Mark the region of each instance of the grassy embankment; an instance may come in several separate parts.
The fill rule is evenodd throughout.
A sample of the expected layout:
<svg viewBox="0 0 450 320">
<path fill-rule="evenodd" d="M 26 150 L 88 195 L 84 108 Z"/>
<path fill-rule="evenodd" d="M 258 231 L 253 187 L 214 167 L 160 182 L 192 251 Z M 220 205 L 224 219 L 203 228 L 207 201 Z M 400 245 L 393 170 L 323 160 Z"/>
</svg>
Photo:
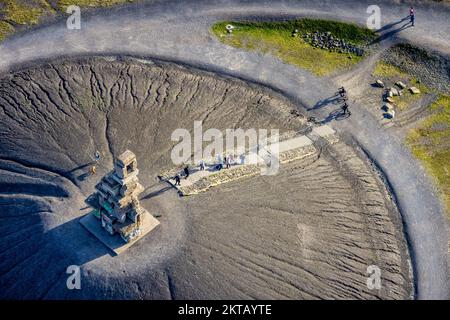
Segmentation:
<svg viewBox="0 0 450 320">
<path fill-rule="evenodd" d="M 450 95 L 441 95 L 441 97 L 430 106 L 431 115 L 422 121 L 421 124 L 410 132 L 406 140 L 414 155 L 421 160 L 424 165 L 436 181 L 443 196 L 447 208 L 447 212 L 450 217 Z"/>
<path fill-rule="evenodd" d="M 399 80 L 404 82 L 408 87 L 413 86 L 419 88 L 422 93 L 418 95 L 413 95 L 407 90 L 404 91 L 404 95 L 399 97 L 394 97 L 394 103 L 400 110 L 404 110 L 412 103 L 420 99 L 421 95 L 430 92 L 436 93 L 440 97 L 429 106 L 430 115 L 421 121 L 416 128 L 412 129 L 407 136 L 406 143 L 411 150 L 415 157 L 419 159 L 435 181 L 444 199 L 447 209 L 448 214 L 450 215 L 450 95 L 439 92 L 422 84 L 414 77 L 395 66 L 379 61 L 372 74 L 381 79 L 386 83 L 394 83 Z"/>
<path fill-rule="evenodd" d="M 82 8 L 93 7 L 105 7 L 119 4 L 135 2 L 135 0 L 58 0 L 54 1 L 38 0 L 0 0 L 0 42 L 15 32 L 40 23 L 46 17 L 65 14 L 67 7 L 71 5 L 76 5 Z M 54 6 L 51 5 L 52 2 Z"/>
<path fill-rule="evenodd" d="M 301 35 L 308 32 L 311 33 L 318 31 L 322 33 L 330 31 L 333 36 L 346 41 L 351 44 L 361 46 L 371 41 L 375 36 L 374 32 L 366 28 L 360 27 L 354 24 L 324 20 L 306 19 L 297 20 L 278 22 L 234 22 L 228 21 L 216 23 L 212 28 L 212 32 L 217 36 L 220 41 L 228 45 L 235 47 L 267 54 L 273 54 L 283 61 L 300 67 L 320 76 L 327 75 L 352 66 L 361 61 L 364 57 L 358 56 L 354 54 L 334 52 L 324 49 L 316 48 L 303 40 Z M 235 28 L 231 34 L 227 33 L 225 26 L 228 24 L 232 24 Z M 297 28 L 299 32 L 299 37 L 292 37 L 292 33 Z"/>
</svg>

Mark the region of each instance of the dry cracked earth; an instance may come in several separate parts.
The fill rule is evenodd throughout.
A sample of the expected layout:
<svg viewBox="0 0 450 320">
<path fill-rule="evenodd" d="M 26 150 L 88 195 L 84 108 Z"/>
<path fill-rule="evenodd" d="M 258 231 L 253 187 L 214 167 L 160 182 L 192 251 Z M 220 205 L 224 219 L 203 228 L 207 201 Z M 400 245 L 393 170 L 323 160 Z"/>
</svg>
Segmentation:
<svg viewBox="0 0 450 320">
<path fill-rule="evenodd" d="M 157 180 L 158 173 L 171 167 L 170 152 L 175 143 L 169 138 L 175 128 L 193 129 L 193 120 L 203 120 L 203 128 L 277 128 L 281 130 L 306 130 L 306 119 L 289 114 L 294 107 L 287 99 L 268 89 L 236 79 L 159 61 L 143 61 L 135 59 L 90 57 L 44 63 L 5 75 L 0 80 L 0 298 L 67 299 L 227 299 L 255 298 L 320 299 L 324 298 L 407 299 L 413 296 L 413 282 L 408 249 L 398 211 L 377 170 L 353 142 L 342 139 L 336 145 L 319 144 L 319 154 L 283 166 L 277 176 L 259 176 L 216 187 L 205 193 L 189 197 L 179 197 L 175 191 Z M 162 222 L 159 227 L 121 255 L 115 257 L 77 222 L 89 209 L 85 201 L 102 175 L 112 168 L 112 155 L 117 155 L 128 148 L 137 154 L 141 182 L 147 188 L 142 195 L 142 204 Z M 82 265 L 82 290 L 66 289 L 66 268 L 70 265 Z M 377 265 L 382 271 L 382 290 L 368 290 L 366 269 L 370 265 Z M 96 176 L 87 174 L 95 149 L 103 155 Z"/>
</svg>

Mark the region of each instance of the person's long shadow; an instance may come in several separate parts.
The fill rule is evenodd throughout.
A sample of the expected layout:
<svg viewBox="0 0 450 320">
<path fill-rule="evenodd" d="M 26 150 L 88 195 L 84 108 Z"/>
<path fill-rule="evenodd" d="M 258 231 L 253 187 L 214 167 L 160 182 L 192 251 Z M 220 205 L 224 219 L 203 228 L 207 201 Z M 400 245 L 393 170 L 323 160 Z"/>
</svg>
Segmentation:
<svg viewBox="0 0 450 320">
<path fill-rule="evenodd" d="M 407 16 L 397 21 L 387 24 L 380 28 L 381 29 L 376 30 L 376 32 L 382 32 L 392 28 L 393 27 L 403 22 L 404 21 L 409 19 L 409 16 Z"/>
<path fill-rule="evenodd" d="M 338 121 L 346 119 L 351 115 L 348 113 L 344 113 L 342 109 L 337 109 L 333 111 L 326 117 L 326 118 L 319 122 L 322 124 L 326 124 L 334 120 Z"/>
<path fill-rule="evenodd" d="M 389 31 L 385 32 L 373 40 L 370 44 L 371 45 L 379 43 L 389 38 L 391 38 L 396 34 L 408 28 L 412 27 L 411 23 L 408 20 L 408 22 L 399 28 Z M 404 19 L 399 22 L 406 20 Z"/>
<path fill-rule="evenodd" d="M 306 110 L 309 111 L 319 109 L 331 104 L 335 105 L 341 102 L 342 98 L 338 95 L 337 94 L 335 95 L 319 101 L 312 107 Z"/>
<path fill-rule="evenodd" d="M 151 192 L 145 196 L 140 199 L 142 200 L 149 199 L 155 197 L 156 197 L 173 188 L 171 186 L 167 186 L 167 187 L 162 188 L 159 190 Z"/>
<path fill-rule="evenodd" d="M 87 167 L 96 163 L 95 161 L 91 161 L 91 162 L 86 163 L 72 169 L 71 170 L 66 172 L 66 174 L 70 174 L 76 171 Z"/>
</svg>

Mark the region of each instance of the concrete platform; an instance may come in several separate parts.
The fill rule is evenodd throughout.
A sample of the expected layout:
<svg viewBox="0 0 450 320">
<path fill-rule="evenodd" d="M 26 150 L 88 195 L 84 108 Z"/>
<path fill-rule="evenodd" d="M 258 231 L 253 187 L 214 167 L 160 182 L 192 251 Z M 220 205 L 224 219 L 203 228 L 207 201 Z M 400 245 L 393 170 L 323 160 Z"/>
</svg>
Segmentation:
<svg viewBox="0 0 450 320">
<path fill-rule="evenodd" d="M 93 214 L 90 213 L 80 219 L 80 223 L 91 233 L 99 240 L 110 249 L 117 255 L 118 255 L 126 250 L 146 235 L 161 223 L 149 213 L 143 213 L 142 216 L 141 234 L 136 238 L 134 240 L 127 243 L 123 240 L 119 234 L 116 234 L 112 236 L 104 229 L 102 228 L 100 220 L 96 218 Z"/>
</svg>

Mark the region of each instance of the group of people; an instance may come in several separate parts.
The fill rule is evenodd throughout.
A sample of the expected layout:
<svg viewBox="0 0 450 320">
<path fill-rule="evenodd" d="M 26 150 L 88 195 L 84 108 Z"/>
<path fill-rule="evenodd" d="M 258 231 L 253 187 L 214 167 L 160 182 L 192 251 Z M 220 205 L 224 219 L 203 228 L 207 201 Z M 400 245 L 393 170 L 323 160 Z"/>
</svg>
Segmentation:
<svg viewBox="0 0 450 320">
<path fill-rule="evenodd" d="M 344 115 L 351 114 L 349 110 L 349 107 L 347 101 L 348 101 L 347 92 L 343 86 L 340 88 L 339 88 L 338 92 L 340 96 L 344 102 L 345 103 L 341 106 L 342 112 L 343 110 Z"/>
<path fill-rule="evenodd" d="M 223 161 L 221 156 L 219 154 L 217 157 L 217 161 L 214 167 L 218 171 L 222 170 L 225 166 L 226 169 L 230 169 L 233 164 L 234 166 L 235 162 L 235 158 L 233 154 L 229 154 L 228 156 L 224 156 Z M 190 176 L 190 171 L 189 166 L 186 165 L 183 169 L 183 173 L 186 180 Z M 174 178 L 175 180 L 175 185 L 180 187 L 181 183 L 181 176 L 179 172 Z M 199 169 L 202 171 L 206 170 L 206 164 L 204 160 L 199 161 Z"/>
</svg>

